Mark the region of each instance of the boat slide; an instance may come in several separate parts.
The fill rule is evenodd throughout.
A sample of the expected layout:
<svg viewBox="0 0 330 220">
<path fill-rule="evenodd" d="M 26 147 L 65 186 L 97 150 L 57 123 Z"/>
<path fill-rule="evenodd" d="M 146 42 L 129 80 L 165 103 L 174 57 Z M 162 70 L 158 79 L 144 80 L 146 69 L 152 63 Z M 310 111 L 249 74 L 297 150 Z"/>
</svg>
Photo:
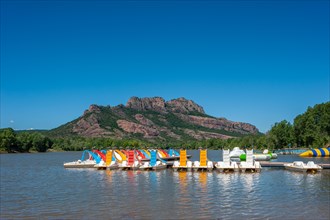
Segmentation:
<svg viewBox="0 0 330 220">
<path fill-rule="evenodd" d="M 157 156 L 160 158 L 166 158 L 166 154 L 162 151 L 161 150 L 157 150 Z"/>
<path fill-rule="evenodd" d="M 173 166 L 172 166 L 174 170 L 174 171 L 183 170 L 191 170 L 192 166 L 192 162 L 188 160 L 187 159 L 187 154 L 186 150 L 180 150 L 180 156 L 179 161 L 174 161 Z"/>
<path fill-rule="evenodd" d="M 136 159 L 135 150 L 130 150 L 126 151 L 128 156 L 127 159 L 128 160 L 123 160 L 121 164 L 120 163 L 119 168 L 123 169 L 124 170 L 135 170 L 139 168 L 140 164 L 141 163 L 137 160 Z"/>
<path fill-rule="evenodd" d="M 101 161 L 101 158 L 96 154 L 91 151 L 87 150 L 85 150 L 84 152 L 83 150 L 82 156 L 80 160 L 66 163 L 63 164 L 65 168 L 93 168 L 95 165 Z M 88 158 L 86 161 L 85 158 L 86 154 L 88 154 Z"/>
<path fill-rule="evenodd" d="M 146 159 L 150 159 L 151 157 L 151 155 L 149 151 L 145 149 L 140 150 L 141 153 L 143 153 Z"/>
<path fill-rule="evenodd" d="M 165 150 L 161 149 L 156 150 L 158 151 L 157 155 L 163 160 L 167 161 L 172 160 L 179 160 L 180 158 L 180 154 L 174 150 L 170 149 L 168 154 Z M 187 158 L 189 158 L 192 156 L 190 155 L 186 155 Z"/>
<path fill-rule="evenodd" d="M 170 149 L 168 153 L 170 157 L 176 156 L 177 157 L 181 155 L 176 151 L 174 149 Z"/>
<path fill-rule="evenodd" d="M 138 160 L 146 159 L 146 156 L 139 150 L 135 150 L 136 155 Z"/>
<path fill-rule="evenodd" d="M 84 150 L 81 158 L 81 162 L 82 161 L 86 160 L 84 159 L 87 152 L 89 155 L 89 160 L 91 160 L 91 157 L 93 161 L 94 159 L 96 163 L 99 163 L 101 161 L 101 157 L 97 154 L 96 154 L 93 152 L 89 150 Z"/>
<path fill-rule="evenodd" d="M 104 155 L 101 151 L 97 150 L 93 150 L 94 153 L 98 154 L 101 159 L 102 159 L 105 163 L 106 159 L 105 153 Z"/>
<path fill-rule="evenodd" d="M 107 169 L 111 170 L 119 168 L 118 167 L 118 165 L 114 156 L 114 151 L 112 150 L 108 150 L 107 152 L 106 150 L 105 160 L 101 160 L 101 162 L 95 165 L 94 168 L 97 168 L 99 170 L 103 170 Z"/>
<path fill-rule="evenodd" d="M 196 171 L 201 170 L 205 170 L 212 171 L 214 167 L 213 162 L 209 160 L 208 161 L 207 154 L 207 150 L 205 149 L 201 149 L 200 152 L 200 161 L 195 161 L 193 164 L 193 169 Z"/>
<path fill-rule="evenodd" d="M 121 162 L 126 161 L 127 158 L 125 154 L 119 150 L 115 150 L 114 153 L 114 155 L 116 159 L 119 163 L 123 163 Z"/>
<path fill-rule="evenodd" d="M 148 161 L 144 162 L 139 168 L 141 170 L 158 170 L 167 168 L 167 166 L 166 161 L 165 161 L 158 157 L 158 153 L 156 152 L 159 150 L 152 150 L 150 151 L 151 159 L 150 157 L 150 162 Z M 157 160 L 158 158 L 158 162 Z"/>
</svg>

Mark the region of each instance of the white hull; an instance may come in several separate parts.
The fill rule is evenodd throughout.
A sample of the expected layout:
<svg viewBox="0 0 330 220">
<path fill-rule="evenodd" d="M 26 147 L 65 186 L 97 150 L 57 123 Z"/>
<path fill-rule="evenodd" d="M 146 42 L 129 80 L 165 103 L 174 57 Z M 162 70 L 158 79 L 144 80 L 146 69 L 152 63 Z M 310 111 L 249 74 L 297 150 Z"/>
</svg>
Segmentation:
<svg viewBox="0 0 330 220">
<path fill-rule="evenodd" d="M 146 162 L 140 166 L 139 169 L 140 170 L 152 170 L 152 166 L 150 166 L 149 162 Z"/>
<path fill-rule="evenodd" d="M 97 163 L 93 160 L 91 160 L 81 161 L 80 160 L 72 162 L 64 163 L 64 168 L 94 168 L 94 167 L 96 164 Z"/>
<path fill-rule="evenodd" d="M 316 164 L 313 163 L 315 162 L 310 161 L 306 164 L 300 161 L 294 161 L 296 162 L 285 164 L 284 165 L 285 169 L 301 172 L 314 173 L 319 171 L 322 170 L 322 167 Z"/>
<path fill-rule="evenodd" d="M 110 170 L 118 169 L 119 168 L 118 164 L 114 164 L 109 166 L 107 166 L 104 164 L 100 165 L 98 164 L 93 167 L 96 168 L 99 170 L 107 170 L 105 169 Z"/>
<path fill-rule="evenodd" d="M 193 164 L 192 169 L 193 167 L 194 171 L 198 171 L 201 170 L 201 171 L 205 170 L 212 171 L 214 169 L 214 165 L 212 161 L 207 161 L 207 165 L 205 166 L 201 166 L 199 161 L 195 161 Z"/>
<path fill-rule="evenodd" d="M 162 165 L 157 165 L 152 167 L 153 170 L 160 170 L 168 168 L 167 167 L 167 165 L 165 164 L 160 164 Z"/>
<path fill-rule="evenodd" d="M 236 162 L 225 163 L 220 161 L 221 162 L 219 162 L 215 164 L 215 168 L 220 172 L 238 172 L 239 170 L 239 168 Z"/>
</svg>

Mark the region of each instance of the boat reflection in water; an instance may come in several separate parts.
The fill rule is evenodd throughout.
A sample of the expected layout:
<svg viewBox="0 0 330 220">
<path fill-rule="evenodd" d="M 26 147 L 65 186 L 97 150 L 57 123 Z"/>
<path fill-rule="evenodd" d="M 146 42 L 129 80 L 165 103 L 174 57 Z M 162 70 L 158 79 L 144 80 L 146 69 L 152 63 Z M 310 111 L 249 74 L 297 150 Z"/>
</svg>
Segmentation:
<svg viewBox="0 0 330 220">
<path fill-rule="evenodd" d="M 176 193 L 175 192 L 176 197 L 175 199 L 177 202 L 178 209 L 185 210 L 191 205 L 190 195 L 191 197 L 191 192 L 188 188 L 190 183 L 188 176 L 189 175 L 191 175 L 191 173 L 185 172 L 173 172 L 174 178 L 176 183 L 177 182 L 178 183 L 178 187 Z"/>
<path fill-rule="evenodd" d="M 197 173 L 200 185 L 202 191 L 206 193 L 207 192 L 207 188 L 208 174 L 207 172 L 200 172 L 198 173 Z"/>
</svg>

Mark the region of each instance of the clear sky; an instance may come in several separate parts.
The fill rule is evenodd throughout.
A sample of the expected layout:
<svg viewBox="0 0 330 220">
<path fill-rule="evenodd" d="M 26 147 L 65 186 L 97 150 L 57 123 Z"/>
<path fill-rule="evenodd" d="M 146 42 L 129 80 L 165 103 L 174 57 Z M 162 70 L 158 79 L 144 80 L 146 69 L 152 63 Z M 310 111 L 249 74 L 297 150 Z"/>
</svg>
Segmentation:
<svg viewBox="0 0 330 220">
<path fill-rule="evenodd" d="M 292 122 L 295 116 L 304 112 L 310 106 L 329 101 L 329 0 L 323 0 L 228 0 L 224 1 L 206 0 L 154 1 L 56 0 L 36 0 L 32 1 L 10 0 L 1 0 L 1 128 L 10 127 L 17 129 L 51 129 L 79 117 L 90 104 L 111 105 L 125 104 L 131 96 L 146 97 L 160 96 L 168 100 L 180 97 L 195 100 L 210 115 L 253 124 L 263 132 L 269 130 L 274 123 L 285 119 Z"/>
</svg>

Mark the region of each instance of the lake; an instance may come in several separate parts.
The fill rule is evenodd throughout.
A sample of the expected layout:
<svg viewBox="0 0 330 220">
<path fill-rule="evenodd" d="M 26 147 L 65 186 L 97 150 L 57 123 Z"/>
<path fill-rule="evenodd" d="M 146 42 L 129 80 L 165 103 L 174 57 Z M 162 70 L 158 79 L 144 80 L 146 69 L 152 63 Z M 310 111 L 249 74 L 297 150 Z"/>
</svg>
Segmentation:
<svg viewBox="0 0 330 220">
<path fill-rule="evenodd" d="M 159 171 L 100 171 L 92 169 L 63 169 L 63 163 L 80 159 L 82 152 L 58 152 L 54 153 L 20 154 L 0 154 L 1 195 L 0 206 L 0 219 L 16 219 L 20 218 L 29 219 L 43 218 L 52 219 L 330 219 L 330 170 L 324 170 L 316 174 L 305 174 L 297 172 L 288 171 L 281 168 L 263 168 L 261 173 L 243 173 L 221 174 L 216 171 L 210 172 L 174 172 L 170 169 Z M 279 155 L 277 161 L 312 160 L 317 163 L 330 163 L 330 158 L 300 158 L 294 155 L 286 156 Z M 215 161 L 219 161 L 221 157 L 220 151 L 208 150 L 208 159 Z M 198 160 L 199 151 L 188 151 L 192 156 L 191 160 Z"/>
</svg>

